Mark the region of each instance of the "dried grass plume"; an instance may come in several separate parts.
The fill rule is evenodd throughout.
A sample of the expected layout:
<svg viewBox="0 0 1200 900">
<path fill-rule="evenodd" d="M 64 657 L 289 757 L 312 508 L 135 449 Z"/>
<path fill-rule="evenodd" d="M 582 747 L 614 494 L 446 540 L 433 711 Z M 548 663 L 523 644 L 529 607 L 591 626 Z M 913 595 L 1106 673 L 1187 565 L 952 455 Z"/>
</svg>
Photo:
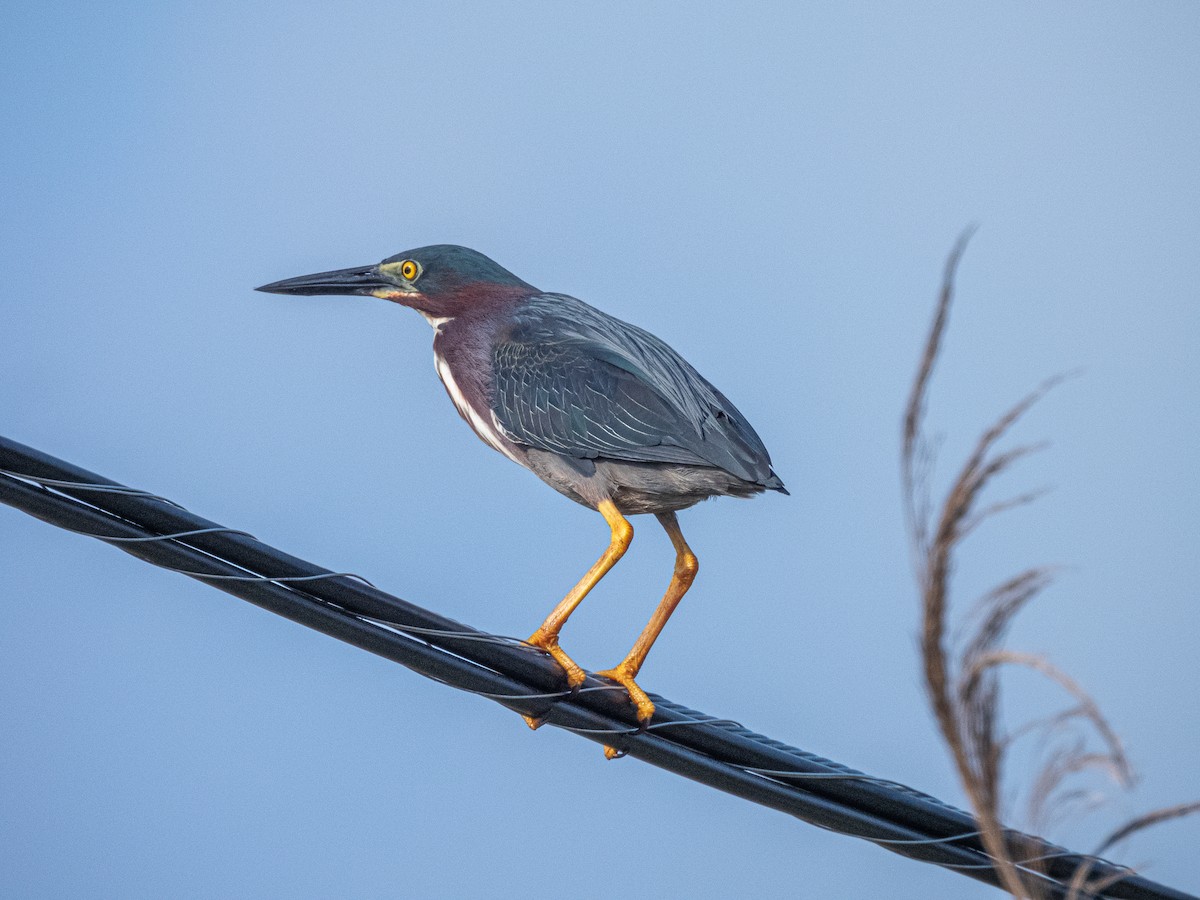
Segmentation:
<svg viewBox="0 0 1200 900">
<path fill-rule="evenodd" d="M 985 503 L 983 497 L 992 480 L 1039 446 L 1025 445 L 1002 450 L 998 446 L 1015 423 L 1063 377 L 1044 382 L 985 429 L 958 472 L 940 506 L 933 508 L 929 482 L 935 459 L 924 428 L 928 389 L 948 325 L 957 268 L 973 231 L 961 235 L 947 261 L 933 320 L 914 378 L 903 421 L 902 476 L 906 521 L 922 607 L 921 655 L 927 692 L 937 721 L 1003 888 L 1018 899 L 1043 897 L 1038 864 L 1004 829 L 1003 789 L 1006 754 L 1015 740 L 1037 732 L 1043 739 L 1043 758 L 1031 784 L 1029 818 L 1041 829 L 1061 821 L 1089 795 L 1070 784 L 1082 771 L 1102 771 L 1121 787 L 1130 787 L 1134 776 L 1119 737 L 1090 696 L 1072 679 L 1041 656 L 1004 649 L 1003 640 L 1016 614 L 1050 584 L 1054 570 L 1044 566 L 1028 568 L 993 588 L 977 601 L 964 639 L 948 638 L 951 580 L 959 547 L 987 518 L 1035 500 L 1037 492 Z M 1072 704 L 1055 714 L 1006 732 L 1000 720 L 1001 670 L 1014 666 L 1033 670 L 1060 687 Z M 1147 814 L 1115 831 L 1098 852 L 1144 827 L 1198 810 L 1200 804 L 1186 804 Z M 1069 897 L 1095 896 L 1105 885 L 1089 882 L 1086 864 L 1076 872 Z M 1089 733 L 1080 738 L 1070 725 L 1086 724 Z"/>
</svg>

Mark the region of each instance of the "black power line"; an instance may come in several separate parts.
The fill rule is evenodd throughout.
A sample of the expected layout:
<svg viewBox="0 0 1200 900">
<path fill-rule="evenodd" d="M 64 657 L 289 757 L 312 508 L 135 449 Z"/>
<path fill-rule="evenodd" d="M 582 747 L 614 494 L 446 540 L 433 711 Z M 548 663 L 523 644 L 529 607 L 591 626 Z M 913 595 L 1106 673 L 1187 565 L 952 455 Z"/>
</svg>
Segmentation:
<svg viewBox="0 0 1200 900">
<path fill-rule="evenodd" d="M 827 829 L 869 841 L 910 858 L 943 866 L 996 886 L 998 879 L 971 815 L 903 785 L 870 776 L 755 733 L 732 721 L 714 718 L 654 696 L 657 712 L 647 729 L 639 729 L 622 689 L 592 676 L 579 691 L 566 690 L 562 671 L 549 657 L 519 641 L 481 632 L 387 594 L 354 575 L 335 573 L 261 543 L 248 534 L 212 523 L 161 497 L 121 485 L 0 436 L 0 501 L 59 527 L 101 539 L 149 563 L 180 572 L 285 617 L 396 662 L 447 685 L 484 696 L 522 714 L 545 716 L 545 721 L 691 779 Z M 1073 874 L 1087 863 L 1094 883 L 1113 882 L 1091 896 L 1126 900 L 1198 900 L 1193 896 L 1153 882 L 1122 866 L 1066 850 L 1033 836 L 1013 831 L 1007 834 L 1022 874 L 1048 897 L 1066 897 Z"/>
</svg>

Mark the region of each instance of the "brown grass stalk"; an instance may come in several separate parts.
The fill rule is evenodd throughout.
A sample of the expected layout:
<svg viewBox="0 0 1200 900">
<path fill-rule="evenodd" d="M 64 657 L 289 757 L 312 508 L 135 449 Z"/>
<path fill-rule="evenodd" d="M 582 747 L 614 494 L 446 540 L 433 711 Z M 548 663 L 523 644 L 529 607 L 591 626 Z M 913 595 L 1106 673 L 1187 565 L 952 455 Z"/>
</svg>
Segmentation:
<svg viewBox="0 0 1200 900">
<path fill-rule="evenodd" d="M 957 550 L 982 522 L 1002 512 L 1033 502 L 1039 491 L 985 504 L 980 499 L 993 479 L 1040 446 L 996 447 L 1023 415 L 1063 378 L 1048 379 L 984 430 L 936 511 L 932 505 L 928 483 L 934 460 L 924 425 L 929 387 L 948 324 L 957 269 L 972 231 L 960 237 L 948 258 L 932 322 L 905 409 L 902 437 L 902 482 L 906 520 L 922 606 L 921 653 L 926 688 L 935 718 L 977 821 L 985 849 L 992 858 L 1001 885 L 1014 897 L 1035 900 L 1042 896 L 1041 885 L 1021 871 L 1032 866 L 1004 830 L 1001 804 L 1005 754 L 1017 738 L 1039 732 L 1050 746 L 1031 787 L 1030 808 L 1031 818 L 1046 823 L 1091 800 L 1095 793 L 1068 786 L 1072 777 L 1086 771 L 1102 772 L 1123 788 L 1135 780 L 1121 741 L 1092 698 L 1073 679 L 1039 655 L 1002 649 L 1002 642 L 1016 614 L 1052 582 L 1053 569 L 1033 567 L 999 584 L 979 600 L 969 631 L 960 642 L 947 639 L 951 584 Z M 1043 675 L 1072 698 L 1073 706 L 1005 733 L 1000 722 L 1000 670 L 1009 666 L 1021 666 Z M 1142 828 L 1196 811 L 1200 804 L 1185 804 L 1142 816 L 1112 834 L 1101 850 Z M 1090 866 L 1076 871 L 1070 896 L 1086 896 L 1105 887 L 1087 882 Z M 1084 723 L 1103 748 L 1092 752 L 1086 739 L 1063 742 L 1069 726 Z"/>
</svg>

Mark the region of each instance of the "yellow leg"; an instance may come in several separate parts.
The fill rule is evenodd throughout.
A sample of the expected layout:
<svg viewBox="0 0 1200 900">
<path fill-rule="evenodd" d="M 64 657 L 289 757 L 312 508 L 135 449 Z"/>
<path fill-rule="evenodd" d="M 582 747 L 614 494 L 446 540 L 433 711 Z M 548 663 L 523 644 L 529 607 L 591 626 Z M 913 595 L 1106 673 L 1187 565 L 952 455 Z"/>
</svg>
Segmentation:
<svg viewBox="0 0 1200 900">
<path fill-rule="evenodd" d="M 569 685 L 573 688 L 583 683 L 586 676 L 584 670 L 573 661 L 559 646 L 559 632 L 578 605 L 626 552 L 633 538 L 633 527 L 621 514 L 612 502 L 606 500 L 599 503 L 598 510 L 610 525 L 611 537 L 609 546 L 601 557 L 578 583 L 554 609 L 529 639 L 528 643 L 549 653 L 562 667 L 567 675 Z M 530 727 L 535 729 L 540 726 L 541 720 L 524 715 L 525 720 Z"/>
<path fill-rule="evenodd" d="M 673 576 L 665 595 L 645 628 L 624 660 L 612 669 L 596 673 L 607 677 L 623 685 L 637 709 L 637 716 L 640 723 L 647 724 L 654 714 L 654 704 L 634 680 L 643 664 L 648 653 L 671 615 L 692 584 L 698 569 L 698 560 L 685 541 L 674 513 L 661 513 L 656 516 L 670 537 L 676 552 L 676 561 Z M 616 755 L 606 747 L 606 755 Z"/>
</svg>

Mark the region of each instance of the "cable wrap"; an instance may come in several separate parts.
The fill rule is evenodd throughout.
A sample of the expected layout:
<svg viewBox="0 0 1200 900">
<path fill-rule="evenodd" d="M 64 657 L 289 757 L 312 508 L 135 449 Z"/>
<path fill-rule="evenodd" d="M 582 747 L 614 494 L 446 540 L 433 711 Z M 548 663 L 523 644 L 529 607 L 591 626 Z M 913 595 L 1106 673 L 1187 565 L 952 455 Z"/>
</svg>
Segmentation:
<svg viewBox="0 0 1200 900">
<path fill-rule="evenodd" d="M 561 670 L 548 656 L 518 640 L 478 631 L 381 591 L 357 575 L 330 571 L 261 543 L 248 534 L 204 519 L 165 498 L 122 485 L 0 436 L 0 500 L 58 527 L 101 539 L 138 558 L 184 574 L 285 617 L 396 662 L 447 685 L 487 697 L 522 714 L 545 716 L 545 721 L 675 773 L 833 831 L 864 839 L 907 857 L 939 865 L 995 885 L 998 879 L 970 814 L 905 785 L 875 777 L 652 694 L 658 711 L 647 729 L 639 729 L 621 688 L 591 675 L 581 690 L 567 690 Z M 1008 834 L 1023 875 L 1050 897 L 1066 897 L 1076 868 L 1088 863 L 1093 880 L 1115 879 L 1099 892 L 1076 896 L 1134 900 L 1198 900 L 1193 896 L 1153 882 L 1123 866 L 1063 849 L 1034 836 L 1013 831 Z"/>
</svg>

